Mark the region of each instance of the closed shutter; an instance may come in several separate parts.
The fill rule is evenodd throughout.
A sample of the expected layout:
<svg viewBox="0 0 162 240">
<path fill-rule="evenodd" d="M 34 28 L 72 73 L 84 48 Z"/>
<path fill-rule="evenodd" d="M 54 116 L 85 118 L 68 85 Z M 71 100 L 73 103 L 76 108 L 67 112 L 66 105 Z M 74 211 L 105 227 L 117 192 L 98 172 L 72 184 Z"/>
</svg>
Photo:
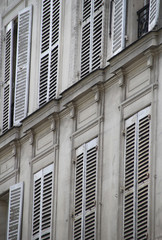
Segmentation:
<svg viewBox="0 0 162 240">
<path fill-rule="evenodd" d="M 52 209 L 53 203 L 52 205 L 53 199 L 53 185 L 54 175 L 53 164 L 51 164 L 34 175 L 34 179 L 33 208 L 33 228 L 32 233 L 33 239 L 40 239 L 38 240 L 45 239 L 50 240 L 52 235 Z"/>
<path fill-rule="evenodd" d="M 135 115 L 126 121 L 126 140 L 125 163 L 125 181 L 124 204 L 124 239 L 148 239 L 148 217 L 149 195 L 149 160 L 150 138 L 150 108 L 146 108 Z"/>
<path fill-rule="evenodd" d="M 54 98 L 56 98 L 57 84 L 58 70 L 58 60 L 59 38 L 60 16 L 60 0 L 52 0 L 50 1 L 42 0 L 42 27 L 41 46 L 41 50 L 40 71 L 40 75 L 39 96 L 39 106 L 43 105 L 48 101 Z"/>
<path fill-rule="evenodd" d="M 124 47 L 125 43 L 125 31 L 126 7 L 126 0 L 118 0 L 114 1 L 114 18 L 113 35 L 113 53 L 114 55 L 121 51 Z"/>
<path fill-rule="evenodd" d="M 15 102 L 14 111 L 14 124 L 15 124 L 19 123 L 22 119 L 26 117 L 27 113 L 28 103 L 28 89 L 29 85 L 30 57 L 31 36 L 32 13 L 32 6 L 31 6 L 18 13 L 18 31 L 17 52 L 17 59 L 16 70 L 15 91 L 15 99 L 14 104 Z"/>
<path fill-rule="evenodd" d="M 90 72 L 100 67 L 101 61 L 102 38 L 102 31 L 103 11 L 103 0 L 97 0 L 93 1 L 87 0 L 83 0 L 83 13 L 82 34 L 81 55 L 81 77 L 85 76 Z"/>
<path fill-rule="evenodd" d="M 149 9 L 149 31 L 151 31 L 155 26 L 156 25 L 159 14 L 159 10 L 160 0 L 150 0 Z"/>
<path fill-rule="evenodd" d="M 125 160 L 125 187 L 124 206 L 124 239 L 126 240 L 130 239 L 134 239 L 134 218 L 135 206 L 134 201 L 135 203 L 134 195 L 135 185 L 134 181 L 135 177 L 135 164 L 136 158 L 135 160 L 136 154 L 136 119 L 137 118 L 133 117 L 131 119 L 127 120 L 126 125 L 126 141 Z"/>
<path fill-rule="evenodd" d="M 76 164 L 75 197 L 75 205 L 74 226 L 74 240 L 81 239 L 83 240 L 96 239 L 96 200 L 97 178 L 97 139 L 95 139 L 85 144 L 79 148 L 78 148 L 76 152 L 77 156 Z"/>
<path fill-rule="evenodd" d="M 7 238 L 9 240 L 11 239 L 12 240 L 14 239 L 19 240 L 21 239 L 21 227 L 22 215 L 23 197 L 23 183 L 19 183 L 15 185 L 10 187 L 9 200 L 9 208 L 8 221 Z"/>
<path fill-rule="evenodd" d="M 14 29 L 13 22 L 10 22 L 10 24 L 8 24 L 6 28 L 5 47 L 5 64 L 4 83 L 3 102 L 3 118 L 2 131 L 5 132 L 11 127 L 11 121 L 12 121 L 11 117 L 12 107 L 11 109 L 13 95 L 12 92 L 13 92 L 12 87 L 13 89 L 12 83 L 13 85 L 13 41 Z"/>
</svg>

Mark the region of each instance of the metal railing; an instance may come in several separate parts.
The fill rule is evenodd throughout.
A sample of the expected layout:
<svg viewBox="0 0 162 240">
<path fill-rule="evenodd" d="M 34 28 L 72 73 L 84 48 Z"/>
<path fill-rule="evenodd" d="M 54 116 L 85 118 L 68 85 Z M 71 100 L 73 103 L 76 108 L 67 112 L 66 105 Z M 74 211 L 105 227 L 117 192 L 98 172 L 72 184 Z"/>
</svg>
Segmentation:
<svg viewBox="0 0 162 240">
<path fill-rule="evenodd" d="M 137 12 L 138 18 L 138 38 L 139 38 L 144 35 L 144 34 L 148 32 L 148 28 L 149 14 L 149 4 L 146 5 L 141 9 Z"/>
</svg>

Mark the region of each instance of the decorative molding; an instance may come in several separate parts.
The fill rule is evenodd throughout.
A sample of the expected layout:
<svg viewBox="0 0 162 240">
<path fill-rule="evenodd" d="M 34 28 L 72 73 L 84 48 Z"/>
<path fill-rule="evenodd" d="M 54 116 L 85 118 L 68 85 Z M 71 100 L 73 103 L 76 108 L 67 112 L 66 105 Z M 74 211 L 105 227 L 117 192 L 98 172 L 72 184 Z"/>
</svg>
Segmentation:
<svg viewBox="0 0 162 240">
<path fill-rule="evenodd" d="M 70 112 L 69 114 L 71 119 L 75 117 L 75 106 L 74 102 L 70 102 L 67 106 L 69 108 Z"/>
<path fill-rule="evenodd" d="M 31 128 L 28 132 L 27 130 L 27 134 L 29 135 L 29 144 L 32 145 L 34 141 L 34 134 L 32 129 Z"/>
<path fill-rule="evenodd" d="M 124 84 L 124 72 L 122 68 L 120 68 L 120 69 L 115 72 L 115 73 L 117 76 L 119 80 L 118 79 L 119 87 L 122 87 Z"/>
<path fill-rule="evenodd" d="M 48 119 L 51 123 L 50 127 L 51 129 L 51 131 L 55 131 L 56 129 L 56 122 L 53 115 L 52 115 L 48 117 Z"/>
<path fill-rule="evenodd" d="M 97 84 L 96 86 L 92 87 L 92 91 L 94 92 L 95 96 L 96 97 L 94 97 L 96 102 L 99 102 L 100 98 L 100 88 Z"/>
<path fill-rule="evenodd" d="M 14 141 L 10 143 L 10 145 L 12 148 L 12 156 L 16 156 L 17 152 L 17 149 L 16 142 Z"/>
<path fill-rule="evenodd" d="M 144 54 L 147 58 L 147 66 L 148 68 L 152 68 L 153 66 L 154 58 L 154 54 L 156 54 L 152 51 L 154 50 L 149 50 L 144 53 Z"/>
</svg>

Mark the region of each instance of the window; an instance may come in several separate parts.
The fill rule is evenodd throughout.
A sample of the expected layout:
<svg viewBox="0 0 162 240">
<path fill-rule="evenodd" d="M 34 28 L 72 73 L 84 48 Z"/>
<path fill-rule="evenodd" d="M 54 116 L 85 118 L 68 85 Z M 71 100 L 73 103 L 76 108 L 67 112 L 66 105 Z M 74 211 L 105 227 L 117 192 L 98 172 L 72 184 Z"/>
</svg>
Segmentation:
<svg viewBox="0 0 162 240">
<path fill-rule="evenodd" d="M 52 239 L 52 217 L 53 197 L 53 191 L 54 171 L 54 165 L 52 164 L 34 174 L 34 184 L 33 189 L 34 187 L 33 196 L 33 218 L 32 235 L 32 239 L 44 239 L 48 240 Z"/>
<path fill-rule="evenodd" d="M 140 37 L 147 32 L 152 30 L 155 26 L 157 23 L 159 13 L 159 9 L 160 1 L 154 0 L 146 1 L 137 1 L 115 0 L 117 1 L 113 1 L 113 6 L 114 10 L 113 17 L 113 41 L 112 47 L 113 53 L 114 55 L 118 53 L 125 48 L 126 44 L 126 38 L 129 43 L 130 44 L 137 39 L 137 31 L 138 33 L 138 37 Z M 143 2 L 148 3 L 148 5 L 143 3 Z M 138 31 L 134 29 L 137 27 Z M 134 33 L 135 37 L 131 35 Z M 138 14 L 138 18 L 137 20 L 137 15 L 135 14 Z M 138 23 L 137 25 L 137 21 L 138 19 Z M 143 6 L 146 5 L 145 7 Z"/>
<path fill-rule="evenodd" d="M 2 129 L 3 133 L 5 132 L 14 125 L 18 124 L 22 119 L 26 117 L 27 113 L 28 105 L 28 95 L 29 77 L 30 55 L 31 30 L 31 25 L 32 9 L 33 8 L 29 7 L 18 13 L 18 20 L 14 20 L 9 23 L 6 28 L 5 47 L 5 66 L 3 94 L 3 116 Z"/>
<path fill-rule="evenodd" d="M 57 89 L 58 73 L 58 60 L 59 44 L 59 40 L 60 18 L 60 7 L 61 1 L 59 0 L 42 0 L 42 22 L 41 27 L 42 31 L 41 36 L 41 49 L 40 70 L 39 95 L 39 106 L 43 105 L 50 100 L 54 98 L 56 98 Z"/>
<path fill-rule="evenodd" d="M 0 239 L 2 240 L 6 240 L 7 238 L 7 227 L 8 211 L 9 195 L 9 191 L 8 191 L 4 193 L 0 196 L 0 217 L 1 215 L 0 220 Z"/>
<path fill-rule="evenodd" d="M 82 2 L 83 6 L 82 27 L 82 35 L 81 56 L 81 77 L 85 76 L 90 72 L 100 67 L 101 61 L 101 56 L 102 36 L 102 28 L 103 8 L 103 0 L 93 0 L 95 1 L 87 0 L 83 0 Z"/>
<path fill-rule="evenodd" d="M 150 161 L 149 157 L 150 147 L 150 109 L 149 107 L 139 112 L 126 121 L 125 154 L 125 176 L 124 199 L 124 240 L 133 239 L 148 239 L 148 226 L 149 218 L 148 220 L 149 212 L 149 185 L 150 179 L 149 175 L 150 169 Z"/>
<path fill-rule="evenodd" d="M 22 214 L 23 196 L 23 183 L 19 183 L 10 187 L 9 198 L 9 203 L 8 218 L 7 240 L 11 239 L 15 239 L 20 240 L 21 238 L 21 228 Z"/>
<path fill-rule="evenodd" d="M 96 239 L 96 211 L 97 179 L 97 138 L 79 147 L 76 151 L 76 160 L 75 183 L 75 204 L 74 227 L 74 240 L 80 239 L 83 240 Z"/>
</svg>

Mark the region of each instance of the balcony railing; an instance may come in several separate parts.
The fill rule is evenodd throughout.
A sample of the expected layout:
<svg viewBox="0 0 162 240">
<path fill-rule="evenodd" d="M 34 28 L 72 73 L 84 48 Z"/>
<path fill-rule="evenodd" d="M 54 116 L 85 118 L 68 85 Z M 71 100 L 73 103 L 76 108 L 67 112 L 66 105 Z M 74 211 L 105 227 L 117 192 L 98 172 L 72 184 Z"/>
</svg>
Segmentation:
<svg viewBox="0 0 162 240">
<path fill-rule="evenodd" d="M 149 4 L 146 5 L 141 9 L 137 12 L 138 18 L 138 38 L 139 38 L 144 35 L 144 34 L 148 32 L 148 28 L 149 12 Z"/>
</svg>

